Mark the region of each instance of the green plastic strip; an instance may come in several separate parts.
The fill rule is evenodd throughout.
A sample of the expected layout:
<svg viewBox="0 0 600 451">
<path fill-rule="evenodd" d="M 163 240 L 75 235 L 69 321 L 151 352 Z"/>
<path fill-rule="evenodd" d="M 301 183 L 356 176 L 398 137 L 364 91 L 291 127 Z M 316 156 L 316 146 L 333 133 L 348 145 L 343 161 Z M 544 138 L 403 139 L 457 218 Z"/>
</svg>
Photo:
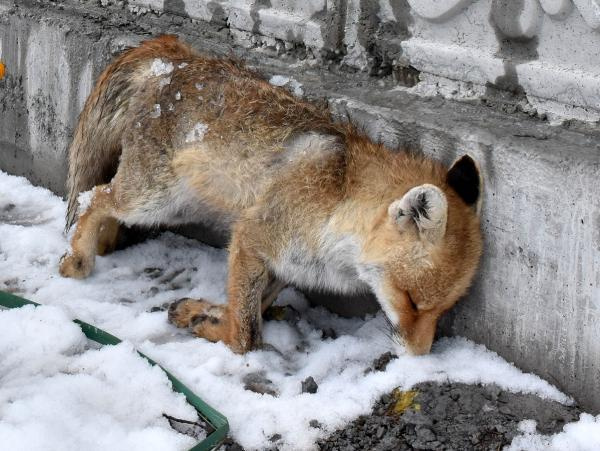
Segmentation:
<svg viewBox="0 0 600 451">
<path fill-rule="evenodd" d="M 188 451 L 208 451 L 214 449 L 226 438 L 229 428 L 227 418 L 207 404 L 168 371 L 151 359 L 142 353 L 138 351 L 139 354 L 153 365 L 157 365 L 164 371 L 171 382 L 174 391 L 181 393 L 185 396 L 187 400 L 197 411 L 199 415 L 215 429 L 212 433 L 207 436 L 203 441 L 193 447 Z M 87 338 L 103 345 L 115 345 L 122 342 L 120 339 L 94 326 L 75 318 L 74 322 L 78 324 Z M 40 306 L 40 304 L 19 297 L 12 294 L 0 291 L 0 306 L 8 308 L 18 308 L 28 305 Z"/>
</svg>

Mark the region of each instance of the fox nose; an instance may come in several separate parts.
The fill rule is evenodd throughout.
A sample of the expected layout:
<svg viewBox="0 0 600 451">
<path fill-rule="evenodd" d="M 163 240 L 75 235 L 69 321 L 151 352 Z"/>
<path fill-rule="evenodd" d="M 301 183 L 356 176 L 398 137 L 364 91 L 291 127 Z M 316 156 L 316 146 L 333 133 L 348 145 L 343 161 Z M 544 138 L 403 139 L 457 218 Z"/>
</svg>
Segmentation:
<svg viewBox="0 0 600 451">
<path fill-rule="evenodd" d="M 415 356 L 425 355 L 430 353 L 433 342 L 433 338 L 429 343 L 421 343 L 418 345 L 407 345 L 406 348 L 407 351 L 410 355 Z"/>
<path fill-rule="evenodd" d="M 411 315 L 407 315 L 403 318 L 401 318 L 397 333 L 402 339 L 407 353 L 417 356 L 430 353 L 433 342 L 439 316 L 436 312 L 429 312 L 415 312 Z"/>
<path fill-rule="evenodd" d="M 394 340 L 393 347 L 396 354 L 399 355 L 407 354 L 412 356 L 416 356 L 425 355 L 430 353 L 433 342 L 433 336 L 430 341 L 426 342 L 411 343 L 404 338 L 403 334 L 397 332 Z"/>
</svg>

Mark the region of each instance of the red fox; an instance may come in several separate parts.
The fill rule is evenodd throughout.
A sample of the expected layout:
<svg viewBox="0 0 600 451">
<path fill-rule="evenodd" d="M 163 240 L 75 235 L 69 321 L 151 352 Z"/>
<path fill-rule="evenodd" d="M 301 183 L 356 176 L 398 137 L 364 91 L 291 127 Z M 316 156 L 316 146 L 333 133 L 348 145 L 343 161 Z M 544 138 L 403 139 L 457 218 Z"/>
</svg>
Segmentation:
<svg viewBox="0 0 600 451">
<path fill-rule="evenodd" d="M 229 231 L 228 304 L 219 306 L 202 299 L 182 299 L 169 306 L 169 321 L 209 340 L 225 342 L 234 352 L 242 353 L 260 347 L 262 313 L 276 297 L 272 295 L 281 284 L 347 294 L 373 291 L 392 326 L 395 336 L 413 355 L 430 352 L 438 319 L 464 294 L 473 279 L 482 249 L 479 214 L 483 181 L 475 161 L 465 154 L 448 169 L 436 161 L 404 151 L 392 151 L 360 134 L 351 124 L 334 122 L 326 109 L 298 98 L 233 61 L 200 56 L 174 36 L 163 36 L 124 52 L 102 73 L 81 114 L 69 153 L 67 230 L 78 220 L 69 251 L 60 260 L 60 275 L 83 279 L 92 271 L 96 254 L 103 255 L 114 249 L 120 224 L 145 226 L 202 223 Z M 78 194 L 93 188 L 90 207 L 78 213 Z"/>
</svg>

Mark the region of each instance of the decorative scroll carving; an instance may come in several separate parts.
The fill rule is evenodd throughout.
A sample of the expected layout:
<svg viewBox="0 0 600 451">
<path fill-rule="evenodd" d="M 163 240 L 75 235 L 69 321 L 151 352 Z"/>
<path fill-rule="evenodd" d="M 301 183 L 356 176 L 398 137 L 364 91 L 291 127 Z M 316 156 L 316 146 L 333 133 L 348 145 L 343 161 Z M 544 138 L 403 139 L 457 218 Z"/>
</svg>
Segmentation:
<svg viewBox="0 0 600 451">
<path fill-rule="evenodd" d="M 598 30 L 600 27 L 600 1 L 596 0 L 573 0 L 573 1 L 585 20 L 588 25 L 595 30 Z"/>
<path fill-rule="evenodd" d="M 492 17 L 497 27 L 506 37 L 513 38 L 529 39 L 535 36 L 543 13 L 538 0 L 521 0 L 519 3 L 512 0 L 494 0 L 492 4 Z"/>
<path fill-rule="evenodd" d="M 409 4 L 415 13 L 424 18 L 431 21 L 444 21 L 454 16 L 474 1 L 475 0 L 408 0 Z"/>
<path fill-rule="evenodd" d="M 535 35 L 542 10 L 546 14 L 556 20 L 565 19 L 571 12 L 574 4 L 587 24 L 595 30 L 600 30 L 600 0 L 523 0 L 517 4 L 510 0 L 494 0 L 492 6 L 493 10 L 508 12 L 508 16 L 498 13 L 493 14 L 495 23 L 507 37 L 516 38 L 530 38 Z M 434 22 L 443 22 L 455 16 L 476 0 L 407 0 L 415 14 L 427 20 Z M 519 13 L 518 17 L 514 18 L 514 13 Z"/>
<path fill-rule="evenodd" d="M 573 5 L 571 0 L 540 0 L 541 6 L 545 13 L 554 19 L 562 19 L 566 18 L 572 9 Z"/>
</svg>

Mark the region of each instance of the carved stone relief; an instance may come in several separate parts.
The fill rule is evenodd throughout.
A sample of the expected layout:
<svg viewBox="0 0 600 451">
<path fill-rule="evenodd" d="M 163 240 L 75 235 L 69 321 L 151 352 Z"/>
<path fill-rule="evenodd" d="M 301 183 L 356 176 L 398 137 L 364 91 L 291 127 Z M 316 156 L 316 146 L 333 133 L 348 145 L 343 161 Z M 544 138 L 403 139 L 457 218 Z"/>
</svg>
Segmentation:
<svg viewBox="0 0 600 451">
<path fill-rule="evenodd" d="M 534 36 L 543 13 L 555 20 L 561 20 L 567 17 L 575 6 L 587 24 L 595 30 L 600 29 L 600 0 L 521 0 L 517 2 L 513 0 L 494 0 L 492 5 L 494 21 L 506 36 L 512 38 L 530 38 Z M 462 11 L 476 0 L 407 0 L 415 14 L 427 20 L 434 22 L 444 22 Z"/>
</svg>

